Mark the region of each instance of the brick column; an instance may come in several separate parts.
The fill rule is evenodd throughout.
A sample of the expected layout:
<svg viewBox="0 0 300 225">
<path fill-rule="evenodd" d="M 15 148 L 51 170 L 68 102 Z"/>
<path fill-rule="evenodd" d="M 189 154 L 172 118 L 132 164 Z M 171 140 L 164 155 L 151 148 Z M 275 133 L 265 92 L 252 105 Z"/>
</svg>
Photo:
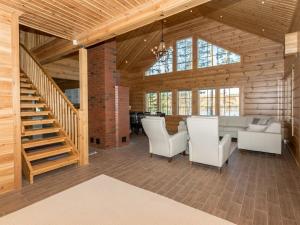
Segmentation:
<svg viewBox="0 0 300 225">
<path fill-rule="evenodd" d="M 119 85 L 120 77 L 116 70 L 116 41 L 111 41 L 100 45 L 97 45 L 88 49 L 88 77 L 89 119 L 89 140 L 90 146 L 101 148 L 111 148 L 116 146 L 116 122 L 115 91 L 115 86 Z"/>
</svg>

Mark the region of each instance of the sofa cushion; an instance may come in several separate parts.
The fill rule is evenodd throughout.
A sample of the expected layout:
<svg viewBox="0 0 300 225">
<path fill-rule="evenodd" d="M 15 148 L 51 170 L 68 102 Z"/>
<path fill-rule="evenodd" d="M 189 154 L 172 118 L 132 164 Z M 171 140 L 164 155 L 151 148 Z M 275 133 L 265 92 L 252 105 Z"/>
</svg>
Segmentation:
<svg viewBox="0 0 300 225">
<path fill-rule="evenodd" d="M 258 132 L 262 132 L 266 130 L 267 126 L 267 125 L 252 124 L 249 124 L 248 129 L 247 127 L 247 131 Z"/>
<path fill-rule="evenodd" d="M 252 124 L 258 124 L 260 120 L 260 118 L 253 118 L 253 119 L 251 123 Z"/>
<path fill-rule="evenodd" d="M 261 118 L 258 123 L 260 125 L 268 125 L 268 123 L 270 119 L 271 118 Z"/>
<path fill-rule="evenodd" d="M 281 133 L 281 124 L 277 122 L 272 122 L 267 128 L 265 131 L 267 133 Z"/>
<path fill-rule="evenodd" d="M 221 116 L 223 117 L 219 117 L 219 125 L 221 126 L 238 127 L 247 127 L 248 125 L 252 120 L 252 118 L 241 116 Z"/>
</svg>

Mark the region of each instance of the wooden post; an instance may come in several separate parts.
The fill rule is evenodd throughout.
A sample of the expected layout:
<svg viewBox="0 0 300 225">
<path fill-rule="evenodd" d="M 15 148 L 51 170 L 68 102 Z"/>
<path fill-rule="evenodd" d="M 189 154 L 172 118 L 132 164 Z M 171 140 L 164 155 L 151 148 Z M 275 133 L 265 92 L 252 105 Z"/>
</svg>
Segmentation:
<svg viewBox="0 0 300 225">
<path fill-rule="evenodd" d="M 14 156 L 15 162 L 15 187 L 17 190 L 21 188 L 22 184 L 22 175 L 21 152 L 21 127 L 20 104 L 20 77 L 19 54 L 19 17 L 20 13 L 14 12 L 12 16 L 12 57 L 13 63 L 12 61 L 13 67 L 13 107 L 15 119 L 15 152 Z"/>
<path fill-rule="evenodd" d="M 80 165 L 87 165 L 89 162 L 89 155 L 88 134 L 88 66 L 87 51 L 84 47 L 79 50 L 79 63 L 80 85 L 80 100 L 79 121 L 79 147 L 80 161 Z"/>
<path fill-rule="evenodd" d="M 0 34 L 1 38 L 0 47 L 0 56 L 1 60 L 0 67 L 0 113 L 0 169 L 0 193 L 8 192 L 13 190 L 20 189 L 22 184 L 21 163 L 21 139 L 20 104 L 20 85 L 19 81 L 20 77 L 19 70 L 19 23 L 18 19 L 21 14 L 21 12 L 15 10 L 7 7 L 1 7 L 0 12 Z"/>
</svg>

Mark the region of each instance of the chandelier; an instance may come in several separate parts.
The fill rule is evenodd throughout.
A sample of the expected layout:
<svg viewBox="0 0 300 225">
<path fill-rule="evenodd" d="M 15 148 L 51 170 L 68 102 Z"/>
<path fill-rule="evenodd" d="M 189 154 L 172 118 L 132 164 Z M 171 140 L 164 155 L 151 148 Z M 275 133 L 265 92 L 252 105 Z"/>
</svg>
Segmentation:
<svg viewBox="0 0 300 225">
<path fill-rule="evenodd" d="M 161 40 L 158 46 L 155 46 L 155 47 L 151 49 L 152 53 L 155 55 L 156 59 L 156 60 L 160 60 L 160 61 L 164 62 L 168 61 L 169 57 L 169 51 L 172 51 L 172 48 L 170 47 L 168 48 L 164 40 L 164 22 L 162 19 L 161 24 Z"/>
</svg>

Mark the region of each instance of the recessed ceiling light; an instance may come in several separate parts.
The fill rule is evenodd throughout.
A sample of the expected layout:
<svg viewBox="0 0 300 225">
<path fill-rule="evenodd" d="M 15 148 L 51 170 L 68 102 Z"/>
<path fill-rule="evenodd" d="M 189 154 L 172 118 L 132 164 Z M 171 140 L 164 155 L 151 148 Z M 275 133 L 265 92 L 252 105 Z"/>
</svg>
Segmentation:
<svg viewBox="0 0 300 225">
<path fill-rule="evenodd" d="M 125 63 L 128 64 L 128 61 L 126 59 Z"/>
<path fill-rule="evenodd" d="M 72 43 L 73 41 L 73 45 L 78 45 L 78 40 L 73 40 Z"/>
<path fill-rule="evenodd" d="M 224 16 L 220 15 L 220 19 L 224 18 L 222 17 Z"/>
<path fill-rule="evenodd" d="M 263 28 L 262 31 L 263 32 L 266 30 Z"/>
<path fill-rule="evenodd" d="M 265 4 L 265 1 L 261 1 L 261 4 Z"/>
<path fill-rule="evenodd" d="M 144 39 L 144 42 L 147 42 L 147 39 Z"/>
<path fill-rule="evenodd" d="M 193 11 L 191 8 L 190 12 L 192 13 Z"/>
</svg>

